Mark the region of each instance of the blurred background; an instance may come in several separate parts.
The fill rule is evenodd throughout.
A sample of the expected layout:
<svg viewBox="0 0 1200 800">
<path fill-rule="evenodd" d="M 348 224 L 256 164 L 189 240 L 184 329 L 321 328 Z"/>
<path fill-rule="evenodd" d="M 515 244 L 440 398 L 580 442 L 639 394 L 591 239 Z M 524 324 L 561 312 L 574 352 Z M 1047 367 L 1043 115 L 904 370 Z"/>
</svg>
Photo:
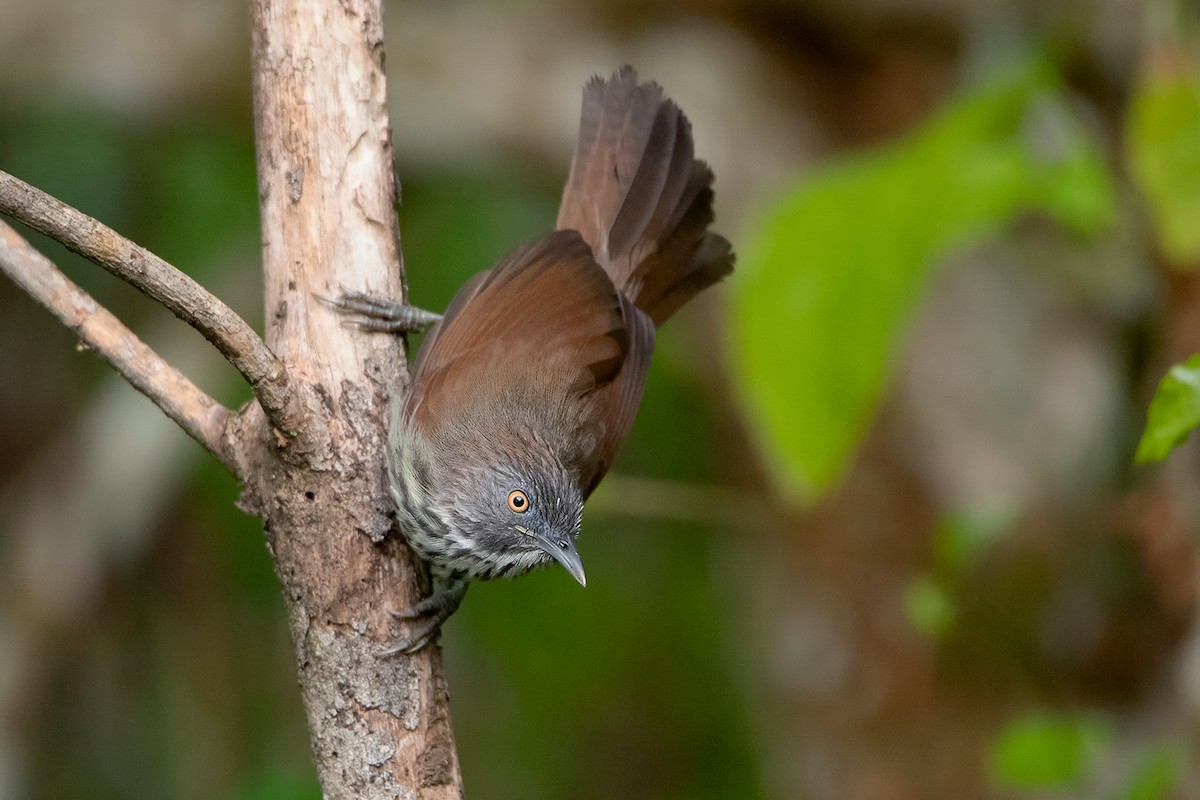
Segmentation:
<svg viewBox="0 0 1200 800">
<path fill-rule="evenodd" d="M 585 592 L 560 570 L 474 588 L 443 636 L 466 792 L 471 799 L 1200 798 L 1200 636 L 1197 615 L 1200 452 L 1187 444 L 1160 465 L 1132 464 L 1150 396 L 1166 369 L 1200 347 L 1200 16 L 1185 0 L 743 0 L 404 2 L 387 3 L 387 56 L 405 261 L 414 302 L 440 309 L 464 278 L 551 226 L 574 142 L 581 84 L 628 61 L 665 86 L 693 121 L 698 151 L 716 170 L 717 225 L 739 252 L 738 272 L 665 327 L 634 436 L 584 516 Z M 238 488 L 214 461 L 10 283 L 0 282 L 0 798 L 318 798 L 283 611 L 258 522 L 233 508 Z M 0 0 L 0 167 L 64 199 L 182 267 L 257 324 L 261 305 L 246 5 L 236 0 Z M 102 271 L 32 236 L 78 282 L 213 395 L 235 407 L 250 396 L 238 377 L 190 329 Z"/>
</svg>

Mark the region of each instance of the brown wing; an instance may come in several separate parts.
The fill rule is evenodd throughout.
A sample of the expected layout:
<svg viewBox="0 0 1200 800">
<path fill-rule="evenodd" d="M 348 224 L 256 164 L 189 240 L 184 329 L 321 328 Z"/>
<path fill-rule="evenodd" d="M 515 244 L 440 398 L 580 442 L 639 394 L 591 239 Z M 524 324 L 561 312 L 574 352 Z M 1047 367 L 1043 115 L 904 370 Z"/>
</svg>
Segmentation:
<svg viewBox="0 0 1200 800">
<path fill-rule="evenodd" d="M 579 140 L 559 211 L 558 228 L 579 230 L 616 286 L 659 325 L 688 300 L 732 270 L 733 256 L 727 240 L 706 230 L 713 218 L 712 172 L 703 161 L 695 159 L 691 128 L 686 117 L 655 83 L 638 84 L 636 72 L 626 65 L 607 81 L 595 77 L 584 89 Z"/>
<path fill-rule="evenodd" d="M 427 338 L 416 361 L 407 411 L 419 425 L 435 426 L 480 413 L 482 396 L 492 403 L 508 403 L 508 413 L 519 414 L 542 408 L 559 409 L 569 397 L 587 397 L 616 378 L 625 360 L 629 339 L 618 293 L 577 232 L 560 231 L 512 253 L 490 270 L 474 277 L 456 295 L 439 326 Z"/>
<path fill-rule="evenodd" d="M 477 292 L 482 283 L 488 278 L 490 271 L 486 270 L 476 274 L 466 281 L 455 294 L 443 315 L 443 318 L 429 329 L 413 363 L 412 374 L 416 376 L 422 374 L 422 365 L 429 353 L 439 351 L 437 342 L 447 322 L 457 316 L 464 306 Z"/>
<path fill-rule="evenodd" d="M 586 500 L 612 465 L 635 420 L 646 381 L 653 350 L 656 330 L 653 321 L 630 301 L 622 295 L 622 309 L 628 328 L 629 345 L 621 370 L 614 380 L 596 390 L 592 398 L 591 423 L 596 433 L 594 438 L 595 448 L 586 460 L 580 484 Z"/>
</svg>

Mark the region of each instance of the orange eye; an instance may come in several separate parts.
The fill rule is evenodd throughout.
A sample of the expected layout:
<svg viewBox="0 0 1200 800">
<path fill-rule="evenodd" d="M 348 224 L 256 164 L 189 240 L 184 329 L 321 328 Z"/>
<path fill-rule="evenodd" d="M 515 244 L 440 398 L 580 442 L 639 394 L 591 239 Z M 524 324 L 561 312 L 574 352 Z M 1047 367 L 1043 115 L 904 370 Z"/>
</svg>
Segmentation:
<svg viewBox="0 0 1200 800">
<path fill-rule="evenodd" d="M 526 512 L 529 506 L 529 501 L 525 493 L 520 490 L 514 490 L 509 493 L 507 501 L 509 507 L 513 512 L 520 513 Z"/>
</svg>

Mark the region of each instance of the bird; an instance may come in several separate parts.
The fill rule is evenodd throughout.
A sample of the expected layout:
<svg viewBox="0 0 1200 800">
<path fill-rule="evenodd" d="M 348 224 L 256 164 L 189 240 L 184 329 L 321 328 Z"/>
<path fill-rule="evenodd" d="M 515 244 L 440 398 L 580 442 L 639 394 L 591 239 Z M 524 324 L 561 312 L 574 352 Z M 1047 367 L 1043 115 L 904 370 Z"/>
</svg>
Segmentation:
<svg viewBox="0 0 1200 800">
<path fill-rule="evenodd" d="M 585 587 L 586 577 L 577 546 L 584 504 L 608 471 L 634 422 L 646 382 L 657 329 L 694 296 L 732 272 L 734 256 L 730 241 L 708 229 L 713 220 L 713 171 L 695 155 L 690 121 L 656 82 L 640 83 L 633 67 L 623 66 L 606 79 L 596 76 L 584 85 L 578 139 L 553 232 L 515 250 L 462 285 L 442 315 L 351 290 L 327 300 L 352 323 L 372 330 L 405 333 L 432 324 L 414 360 L 408 392 L 393 400 L 387 444 L 388 483 L 403 538 L 431 570 L 433 593 L 411 607 L 392 614 L 410 624 L 409 634 L 387 645 L 382 654 L 415 653 L 432 641 L 463 600 L 470 581 L 516 576 L 555 561 Z"/>
</svg>

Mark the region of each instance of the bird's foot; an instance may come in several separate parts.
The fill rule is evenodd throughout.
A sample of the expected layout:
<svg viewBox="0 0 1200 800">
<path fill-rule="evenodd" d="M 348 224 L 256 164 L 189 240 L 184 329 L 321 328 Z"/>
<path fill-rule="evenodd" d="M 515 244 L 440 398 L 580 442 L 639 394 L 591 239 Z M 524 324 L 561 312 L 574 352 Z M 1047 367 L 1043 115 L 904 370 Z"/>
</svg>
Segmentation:
<svg viewBox="0 0 1200 800">
<path fill-rule="evenodd" d="M 334 308 L 344 316 L 344 322 L 374 331 L 401 333 L 415 332 L 430 326 L 441 320 L 441 315 L 412 306 L 352 290 L 344 290 L 336 299 L 317 294 L 317 298 Z"/>
<path fill-rule="evenodd" d="M 396 618 L 414 622 L 408 636 L 393 642 L 379 652 L 382 657 L 398 654 L 411 654 L 420 650 L 437 637 L 444 622 L 457 610 L 468 588 L 468 582 L 464 580 L 447 579 L 435 581 L 435 588 L 432 594 L 414 605 L 403 610 L 389 612 Z"/>
</svg>

